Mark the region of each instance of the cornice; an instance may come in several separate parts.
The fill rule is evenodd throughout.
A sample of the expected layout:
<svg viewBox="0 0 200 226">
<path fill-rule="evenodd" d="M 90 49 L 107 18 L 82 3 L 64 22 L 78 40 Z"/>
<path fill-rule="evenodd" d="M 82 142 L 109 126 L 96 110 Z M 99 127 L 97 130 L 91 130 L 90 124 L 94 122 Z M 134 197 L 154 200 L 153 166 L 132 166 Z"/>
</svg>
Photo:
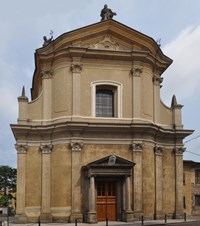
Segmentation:
<svg viewBox="0 0 200 226">
<path fill-rule="evenodd" d="M 102 141 L 106 140 L 111 141 L 116 139 L 125 140 L 132 140 L 132 135 L 140 137 L 142 136 L 145 139 L 154 142 L 155 138 L 161 143 L 168 143 L 173 146 L 174 142 L 174 138 L 176 137 L 176 142 L 181 145 L 184 138 L 189 135 L 194 131 L 190 130 L 180 130 L 166 129 L 150 123 L 105 123 L 79 122 L 75 122 L 70 122 L 60 123 L 52 125 L 40 126 L 16 125 L 11 125 L 12 130 L 14 134 L 16 140 L 24 141 L 33 140 L 37 142 L 41 141 L 41 136 L 44 141 L 53 141 L 59 140 L 63 138 L 67 139 L 73 136 L 83 139 L 90 139 Z"/>
<path fill-rule="evenodd" d="M 94 36 L 105 35 L 110 35 L 117 36 L 121 41 L 122 39 L 126 42 L 128 42 L 132 44 L 137 43 L 146 48 L 147 48 L 156 55 L 162 55 L 164 59 L 165 58 L 169 60 L 171 60 L 163 54 L 159 46 L 154 39 L 149 36 L 142 33 L 128 26 L 117 21 L 112 19 L 113 20 L 110 20 L 99 22 L 83 27 L 64 33 L 52 41 L 51 44 L 44 48 L 41 48 L 36 51 L 40 53 L 45 53 L 45 54 L 55 50 L 63 48 L 63 46 L 72 46 L 74 42 L 77 45 L 81 45 L 81 40 L 93 38 Z"/>
<path fill-rule="evenodd" d="M 161 73 L 165 71 L 165 69 L 172 63 L 166 62 L 164 61 L 147 50 L 124 50 L 102 49 L 93 49 L 86 47 L 74 46 L 71 46 L 60 49 L 54 52 L 54 54 L 50 53 L 45 54 L 38 54 L 38 56 L 40 60 L 40 62 L 50 62 L 53 60 L 69 57 L 69 58 L 73 57 L 77 57 L 101 59 L 108 60 L 112 57 L 112 60 L 119 60 L 126 61 L 128 60 L 133 61 L 131 60 L 139 61 L 150 64 L 156 66 L 155 69 L 156 70 Z"/>
</svg>

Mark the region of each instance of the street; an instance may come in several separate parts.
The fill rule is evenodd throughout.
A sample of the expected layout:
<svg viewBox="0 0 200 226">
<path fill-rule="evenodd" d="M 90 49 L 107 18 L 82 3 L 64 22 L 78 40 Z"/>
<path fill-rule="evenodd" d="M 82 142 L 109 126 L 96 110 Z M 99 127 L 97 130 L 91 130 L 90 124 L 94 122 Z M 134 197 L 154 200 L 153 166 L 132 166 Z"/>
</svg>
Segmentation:
<svg viewBox="0 0 200 226">
<path fill-rule="evenodd" d="M 181 222 L 179 223 L 175 223 L 163 224 L 165 223 L 161 224 L 145 224 L 147 225 L 151 225 L 162 226 L 160 225 L 164 226 L 162 225 L 176 226 L 200 226 L 200 222 Z"/>
</svg>

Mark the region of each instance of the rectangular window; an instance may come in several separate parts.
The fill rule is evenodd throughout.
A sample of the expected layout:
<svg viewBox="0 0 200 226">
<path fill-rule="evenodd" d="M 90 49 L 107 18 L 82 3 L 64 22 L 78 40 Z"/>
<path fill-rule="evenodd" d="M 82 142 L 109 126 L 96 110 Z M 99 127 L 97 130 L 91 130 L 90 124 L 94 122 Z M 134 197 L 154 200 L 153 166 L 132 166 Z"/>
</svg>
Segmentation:
<svg viewBox="0 0 200 226">
<path fill-rule="evenodd" d="M 96 116 L 99 117 L 114 117 L 114 96 L 112 91 L 110 90 L 97 90 L 96 95 Z"/>
<path fill-rule="evenodd" d="M 183 173 L 183 185 L 185 185 L 185 173 Z"/>
<path fill-rule="evenodd" d="M 195 206 L 200 206 L 200 195 L 195 195 Z"/>
<path fill-rule="evenodd" d="M 195 184 L 200 184 L 200 170 L 195 170 Z"/>
<path fill-rule="evenodd" d="M 186 206 L 186 200 L 184 195 L 183 197 L 183 207 L 185 210 Z"/>
<path fill-rule="evenodd" d="M 100 117 L 117 118 L 121 118 L 122 116 L 122 91 L 123 85 L 120 83 L 113 81 L 107 81 L 101 80 L 99 81 L 95 81 L 91 83 L 91 116 L 94 117 Z"/>
</svg>

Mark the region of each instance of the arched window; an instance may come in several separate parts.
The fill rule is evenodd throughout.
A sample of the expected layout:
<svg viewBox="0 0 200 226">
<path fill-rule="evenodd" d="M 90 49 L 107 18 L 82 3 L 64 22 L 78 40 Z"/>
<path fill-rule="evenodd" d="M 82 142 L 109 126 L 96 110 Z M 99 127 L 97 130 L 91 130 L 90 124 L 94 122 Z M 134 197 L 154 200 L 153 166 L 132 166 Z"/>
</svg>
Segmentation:
<svg viewBox="0 0 200 226">
<path fill-rule="evenodd" d="M 112 90 L 101 89 L 97 89 L 96 92 L 96 116 L 99 117 L 114 117 L 114 94 Z"/>
<path fill-rule="evenodd" d="M 102 81 L 95 81 L 91 83 L 91 104 L 92 102 L 91 108 L 91 112 L 93 117 L 100 117 L 121 118 L 122 116 L 122 84 L 117 82 L 111 81 L 104 81 L 100 80 Z"/>
</svg>

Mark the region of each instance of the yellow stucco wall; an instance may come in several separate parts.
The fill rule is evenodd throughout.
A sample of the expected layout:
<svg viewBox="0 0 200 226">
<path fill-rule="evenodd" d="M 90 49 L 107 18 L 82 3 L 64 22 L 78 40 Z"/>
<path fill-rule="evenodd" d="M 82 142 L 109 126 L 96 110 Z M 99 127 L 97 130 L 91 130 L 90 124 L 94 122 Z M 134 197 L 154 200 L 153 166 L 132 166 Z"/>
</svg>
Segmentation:
<svg viewBox="0 0 200 226">
<path fill-rule="evenodd" d="M 173 151 L 172 149 L 165 149 L 163 153 L 163 212 L 167 214 L 173 214 L 175 210 L 175 169 L 174 160 L 175 162 Z"/>
</svg>

